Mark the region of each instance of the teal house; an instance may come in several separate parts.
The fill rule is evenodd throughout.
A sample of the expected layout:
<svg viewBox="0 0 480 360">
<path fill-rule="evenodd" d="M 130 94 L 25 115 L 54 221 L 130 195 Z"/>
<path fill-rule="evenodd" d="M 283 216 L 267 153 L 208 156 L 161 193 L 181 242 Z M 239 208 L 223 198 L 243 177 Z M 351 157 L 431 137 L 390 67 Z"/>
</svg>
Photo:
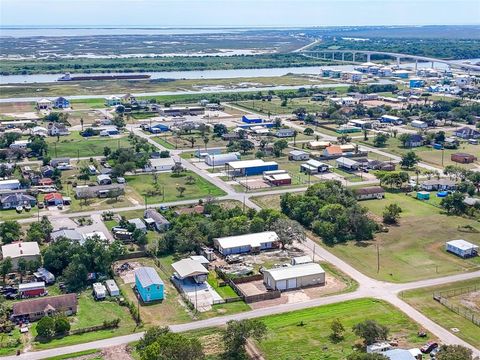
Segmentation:
<svg viewBox="0 0 480 360">
<path fill-rule="evenodd" d="M 156 301 L 164 299 L 164 284 L 155 269 L 151 267 L 141 267 L 135 270 L 135 283 L 137 291 L 143 302 L 149 302 Z"/>
</svg>

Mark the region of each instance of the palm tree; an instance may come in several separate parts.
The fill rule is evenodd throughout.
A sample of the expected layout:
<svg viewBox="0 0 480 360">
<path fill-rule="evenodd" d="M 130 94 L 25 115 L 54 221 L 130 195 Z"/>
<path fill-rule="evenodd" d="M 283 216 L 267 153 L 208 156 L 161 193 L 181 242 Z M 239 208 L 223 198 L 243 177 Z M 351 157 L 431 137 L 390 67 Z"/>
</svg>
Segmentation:
<svg viewBox="0 0 480 360">
<path fill-rule="evenodd" d="M 207 150 L 207 145 L 209 141 L 209 139 L 206 135 L 204 138 L 203 136 L 203 141 L 205 145 L 205 150 Z"/>
</svg>

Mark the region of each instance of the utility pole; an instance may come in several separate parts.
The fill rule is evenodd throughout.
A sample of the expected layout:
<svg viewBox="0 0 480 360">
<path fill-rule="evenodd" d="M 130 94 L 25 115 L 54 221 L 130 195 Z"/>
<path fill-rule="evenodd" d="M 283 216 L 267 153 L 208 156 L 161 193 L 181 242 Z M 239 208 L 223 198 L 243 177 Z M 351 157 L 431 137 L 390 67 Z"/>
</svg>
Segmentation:
<svg viewBox="0 0 480 360">
<path fill-rule="evenodd" d="M 380 267 L 380 257 L 379 246 L 377 243 L 377 274 L 379 273 Z"/>
</svg>

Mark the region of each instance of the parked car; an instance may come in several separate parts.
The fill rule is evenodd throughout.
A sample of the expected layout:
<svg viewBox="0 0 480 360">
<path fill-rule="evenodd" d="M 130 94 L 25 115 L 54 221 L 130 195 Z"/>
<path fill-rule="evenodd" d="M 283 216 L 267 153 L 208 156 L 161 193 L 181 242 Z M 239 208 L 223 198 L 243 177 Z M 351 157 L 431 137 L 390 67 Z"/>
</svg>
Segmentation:
<svg viewBox="0 0 480 360">
<path fill-rule="evenodd" d="M 420 350 L 422 353 L 427 354 L 428 354 L 438 347 L 438 344 L 435 342 L 429 341 L 431 342 L 426 343 Z"/>
<path fill-rule="evenodd" d="M 431 351 L 430 354 L 429 354 L 432 359 L 435 359 L 436 355 L 441 351 L 441 348 L 439 347 L 437 347 Z"/>
</svg>

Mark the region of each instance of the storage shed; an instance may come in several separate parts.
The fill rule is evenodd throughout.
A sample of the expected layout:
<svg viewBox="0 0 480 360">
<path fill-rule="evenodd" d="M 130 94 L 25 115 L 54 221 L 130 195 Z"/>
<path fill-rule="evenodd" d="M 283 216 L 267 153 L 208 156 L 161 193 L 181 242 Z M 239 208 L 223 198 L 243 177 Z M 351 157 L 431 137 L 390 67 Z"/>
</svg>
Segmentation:
<svg viewBox="0 0 480 360">
<path fill-rule="evenodd" d="M 446 251 L 453 253 L 463 258 L 467 258 L 477 256 L 479 247 L 476 245 L 461 239 L 458 240 L 454 240 L 446 242 L 445 247 Z"/>
<path fill-rule="evenodd" d="M 28 297 L 34 297 L 41 296 L 45 295 L 46 291 L 45 286 L 45 282 L 41 281 L 42 282 L 35 282 L 25 283 L 19 284 L 18 289 L 20 296 L 25 298 Z"/>
<path fill-rule="evenodd" d="M 264 283 L 267 288 L 274 290 L 280 290 L 280 291 L 293 289 L 315 285 L 325 285 L 325 272 L 319 264 L 313 262 L 292 266 L 275 268 L 273 269 L 264 270 L 263 274 L 264 278 Z"/>
</svg>

